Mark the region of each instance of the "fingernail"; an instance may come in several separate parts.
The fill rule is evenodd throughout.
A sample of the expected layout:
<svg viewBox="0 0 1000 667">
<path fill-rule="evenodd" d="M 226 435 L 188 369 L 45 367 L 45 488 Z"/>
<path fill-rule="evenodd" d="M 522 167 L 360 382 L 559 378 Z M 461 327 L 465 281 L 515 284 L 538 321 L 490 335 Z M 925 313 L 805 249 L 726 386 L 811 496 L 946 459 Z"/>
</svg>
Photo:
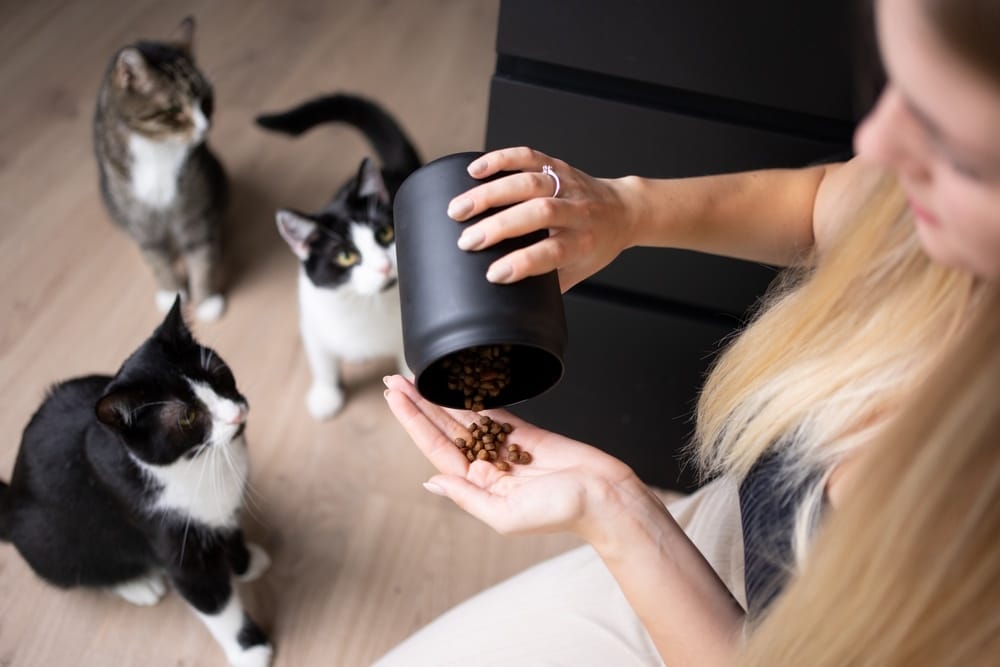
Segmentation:
<svg viewBox="0 0 1000 667">
<path fill-rule="evenodd" d="M 471 250 L 479 246 L 484 240 L 484 236 L 482 232 L 471 228 L 461 234 L 458 240 L 458 247 L 463 250 Z"/>
<path fill-rule="evenodd" d="M 505 262 L 497 262 L 490 266 L 487 272 L 486 277 L 489 282 L 496 283 L 500 283 L 505 281 L 512 275 L 512 270 L 509 264 Z"/>
<path fill-rule="evenodd" d="M 390 391 L 389 389 L 385 389 L 383 393 L 384 398 L 387 398 Z"/>
<path fill-rule="evenodd" d="M 448 216 L 456 220 L 462 218 L 472 211 L 473 206 L 473 202 L 467 198 L 464 197 L 452 200 L 449 204 L 447 211 Z"/>
<path fill-rule="evenodd" d="M 384 376 L 382 379 L 384 386 L 385 384 L 388 388 L 389 384 L 390 376 Z"/>
<path fill-rule="evenodd" d="M 446 497 L 447 495 L 444 489 L 440 486 L 432 482 L 424 482 L 422 484 L 425 489 L 433 494 Z"/>
<path fill-rule="evenodd" d="M 475 177 L 485 172 L 488 165 L 487 160 L 480 158 L 470 163 L 467 170 L 470 175 Z"/>
</svg>

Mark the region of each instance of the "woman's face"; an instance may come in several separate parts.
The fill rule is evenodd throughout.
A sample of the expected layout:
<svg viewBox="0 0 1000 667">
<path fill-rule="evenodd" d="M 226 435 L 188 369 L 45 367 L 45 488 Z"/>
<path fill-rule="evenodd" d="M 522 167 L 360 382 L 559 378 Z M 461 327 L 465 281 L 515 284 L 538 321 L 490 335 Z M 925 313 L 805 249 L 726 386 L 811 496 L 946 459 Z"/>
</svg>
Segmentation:
<svg viewBox="0 0 1000 667">
<path fill-rule="evenodd" d="M 896 170 L 914 214 L 921 242 L 931 259 L 992 279 L 1000 279 L 1000 83 L 963 62 L 936 34 L 916 0 L 877 0 L 876 13 L 879 44 L 889 81 L 878 102 L 856 132 L 855 147 L 861 157 Z"/>
</svg>

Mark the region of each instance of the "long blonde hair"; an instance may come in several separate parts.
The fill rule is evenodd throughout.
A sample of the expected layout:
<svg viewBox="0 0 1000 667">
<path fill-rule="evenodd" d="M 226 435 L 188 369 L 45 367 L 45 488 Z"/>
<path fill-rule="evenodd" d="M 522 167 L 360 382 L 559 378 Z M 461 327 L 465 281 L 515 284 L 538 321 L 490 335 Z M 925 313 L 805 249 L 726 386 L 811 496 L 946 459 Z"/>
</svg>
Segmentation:
<svg viewBox="0 0 1000 667">
<path fill-rule="evenodd" d="M 809 665 L 813 667 L 869 664 L 889 667 L 927 665 L 994 665 L 1000 655 L 1000 286 L 993 286 L 987 307 L 962 338 L 961 343 L 890 428 L 863 454 L 865 463 L 845 498 L 819 532 L 814 549 L 800 576 L 793 580 L 750 639 L 740 665 Z"/>
<path fill-rule="evenodd" d="M 852 219 L 843 221 L 838 239 L 804 276 L 794 272 L 771 294 L 757 318 L 719 358 L 707 380 L 699 400 L 696 431 L 700 464 L 710 474 L 725 472 L 740 479 L 769 447 L 778 443 L 794 448 L 793 457 L 821 468 L 870 437 L 885 416 L 931 368 L 944 345 L 968 314 L 974 281 L 965 273 L 934 264 L 921 249 L 905 199 L 893 178 L 886 175 L 860 211 L 848 213 Z"/>
<path fill-rule="evenodd" d="M 922 250 L 906 200 L 894 178 L 886 173 L 859 209 L 844 211 L 838 234 L 824 255 L 812 258 L 808 269 L 792 269 L 766 299 L 757 317 L 716 361 L 697 403 L 696 458 L 705 475 L 728 474 L 741 481 L 756 461 L 770 449 L 781 455 L 787 488 L 805 484 L 791 545 L 797 561 L 804 557 L 821 503 L 827 474 L 842 457 L 874 438 L 906 396 L 923 380 L 975 307 L 976 282 L 969 274 L 934 263 Z"/>
</svg>

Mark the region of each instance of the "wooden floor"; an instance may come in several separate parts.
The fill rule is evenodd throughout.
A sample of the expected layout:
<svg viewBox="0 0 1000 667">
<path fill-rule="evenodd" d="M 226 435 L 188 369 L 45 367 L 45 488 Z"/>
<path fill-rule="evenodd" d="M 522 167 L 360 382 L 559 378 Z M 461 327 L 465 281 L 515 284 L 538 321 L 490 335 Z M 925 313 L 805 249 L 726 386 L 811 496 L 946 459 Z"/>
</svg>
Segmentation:
<svg viewBox="0 0 1000 667">
<path fill-rule="evenodd" d="M 218 324 L 192 324 L 196 336 L 227 359 L 252 407 L 247 434 L 251 449 L 252 513 L 245 522 L 249 535 L 269 549 L 275 564 L 262 580 L 242 588 L 248 606 L 276 643 L 276 666 L 366 665 L 407 635 L 465 597 L 575 542 L 567 537 L 502 538 L 419 485 L 432 471 L 385 408 L 380 379 L 391 363 L 351 367 L 348 405 L 333 422 L 312 422 L 303 403 L 309 376 L 298 338 L 295 287 L 296 262 L 274 228 L 273 211 L 279 205 L 316 209 L 355 168 L 369 147 L 350 129 L 323 129 L 296 140 L 263 133 L 251 124 L 256 112 L 283 108 L 320 92 L 341 89 L 373 96 L 400 117 L 426 159 L 483 146 L 490 73 L 493 69 L 498 0 L 215 0 L 170 2 L 128 0 L 0 2 L 0 411 L 0 477 L 8 480 L 23 428 L 50 384 L 79 374 L 113 371 L 159 322 L 152 278 L 134 246 L 110 224 L 99 202 L 90 131 L 95 95 L 105 64 L 117 47 L 139 38 L 164 38 L 188 12 L 197 18 L 196 54 L 215 87 L 217 112 L 210 142 L 227 167 L 236 191 L 231 213 L 233 273 L 228 313 Z M 55 591 L 36 578 L 9 544 L 0 544 L 0 667 L 221 665 L 225 657 L 193 614 L 174 593 L 154 608 L 137 608 L 107 594 Z"/>
</svg>

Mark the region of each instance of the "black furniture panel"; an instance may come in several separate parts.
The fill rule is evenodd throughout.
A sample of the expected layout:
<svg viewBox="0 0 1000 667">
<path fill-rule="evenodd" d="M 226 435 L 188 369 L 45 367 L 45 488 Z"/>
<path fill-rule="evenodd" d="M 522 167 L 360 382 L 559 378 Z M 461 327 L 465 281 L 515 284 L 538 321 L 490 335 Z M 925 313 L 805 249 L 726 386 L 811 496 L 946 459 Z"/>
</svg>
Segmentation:
<svg viewBox="0 0 1000 667">
<path fill-rule="evenodd" d="M 487 145 L 493 147 L 525 144 L 544 150 L 595 176 L 619 176 L 635 172 L 650 177 L 692 176 L 767 167 L 792 167 L 844 153 L 844 144 L 812 139 L 569 92 L 503 79 L 495 79 L 492 85 Z M 773 269 L 744 262 L 680 251 L 636 249 L 627 253 L 606 270 L 594 277 L 593 282 L 738 314 L 742 313 L 774 275 Z M 720 284 L 719 276 L 725 276 L 725 285 Z"/>
<path fill-rule="evenodd" d="M 857 26 L 849 1 L 764 0 L 760 2 L 740 2 L 729 0 L 633 0 L 625 2 L 582 0 L 502 0 L 496 49 L 500 54 L 687 91 L 809 115 L 844 120 L 853 119 L 851 61 L 843 56 L 852 53 L 852 27 Z"/>
<path fill-rule="evenodd" d="M 502 0 L 497 37 L 497 63 L 491 86 L 486 149 L 528 144 L 597 176 L 682 177 L 760 168 L 798 166 L 848 157 L 854 120 L 867 103 L 857 92 L 854 3 L 841 0 L 739 2 L 735 0 L 635 0 L 625 3 L 603 0 L 550 1 Z M 743 321 L 776 273 L 773 267 L 678 250 L 632 249 L 565 296 L 569 330 L 566 376 L 551 392 L 513 408 L 516 413 L 542 426 L 600 446 L 630 464 L 647 483 L 688 491 L 699 484 L 694 470 L 681 464 L 698 390 L 721 341 Z"/>
<path fill-rule="evenodd" d="M 615 303 L 571 292 L 564 299 L 571 340 L 565 356 L 566 373 L 560 384 L 548 393 L 514 407 L 513 412 L 537 425 L 550 423 L 554 415 L 562 415 L 555 431 L 615 453 L 649 482 L 669 483 L 672 488 L 693 488 L 697 483 L 695 471 L 685 464 L 681 449 L 690 437 L 694 399 L 691 387 L 699 385 L 707 363 L 720 339 L 731 327 L 724 322 L 698 321 L 656 310 Z"/>
</svg>

